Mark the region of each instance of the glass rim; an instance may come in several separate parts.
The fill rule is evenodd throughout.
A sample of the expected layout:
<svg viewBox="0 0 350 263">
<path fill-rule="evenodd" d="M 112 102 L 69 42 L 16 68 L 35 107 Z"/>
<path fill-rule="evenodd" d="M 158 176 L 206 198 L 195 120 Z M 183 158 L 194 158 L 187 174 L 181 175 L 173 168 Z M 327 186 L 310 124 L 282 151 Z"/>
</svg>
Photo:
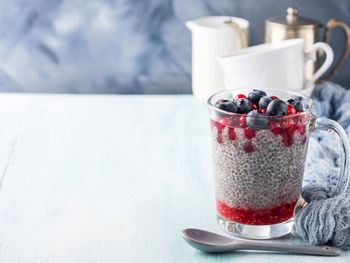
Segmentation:
<svg viewBox="0 0 350 263">
<path fill-rule="evenodd" d="M 306 95 L 291 91 L 287 90 L 273 88 L 269 88 L 267 89 L 260 89 L 258 90 L 267 91 L 276 91 L 298 96 L 301 96 L 307 99 L 310 103 L 310 105 L 308 109 L 303 111 L 304 112 L 298 112 L 294 114 L 285 115 L 281 116 L 269 116 L 265 115 L 259 116 L 253 116 L 251 117 L 258 118 L 272 118 L 270 119 L 279 118 L 277 119 L 286 118 L 297 117 L 305 115 L 312 112 L 313 106 L 314 108 L 314 103 L 312 99 Z M 233 89 L 228 89 L 217 92 L 211 95 L 207 100 L 207 105 L 212 109 L 219 112 L 223 113 L 227 115 L 227 117 L 232 116 L 242 117 L 243 116 L 247 116 L 247 113 L 235 113 L 223 110 L 216 107 L 214 105 L 212 102 L 213 97 L 214 97 L 222 93 L 228 93 L 232 92 L 245 90 L 250 92 L 253 89 L 258 89 L 256 88 L 231 88 Z"/>
</svg>

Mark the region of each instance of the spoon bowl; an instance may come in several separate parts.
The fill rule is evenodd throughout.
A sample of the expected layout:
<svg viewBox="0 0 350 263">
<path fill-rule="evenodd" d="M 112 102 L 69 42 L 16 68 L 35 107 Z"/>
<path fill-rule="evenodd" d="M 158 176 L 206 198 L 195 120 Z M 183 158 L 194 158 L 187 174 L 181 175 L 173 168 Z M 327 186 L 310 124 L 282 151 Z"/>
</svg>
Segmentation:
<svg viewBox="0 0 350 263">
<path fill-rule="evenodd" d="M 235 240 L 231 238 L 211 232 L 203 230 L 195 229 L 186 229 L 182 231 L 182 236 L 187 243 L 191 246 L 199 250 L 206 252 L 213 253 L 222 252 L 226 252 L 234 250 Z"/>
</svg>

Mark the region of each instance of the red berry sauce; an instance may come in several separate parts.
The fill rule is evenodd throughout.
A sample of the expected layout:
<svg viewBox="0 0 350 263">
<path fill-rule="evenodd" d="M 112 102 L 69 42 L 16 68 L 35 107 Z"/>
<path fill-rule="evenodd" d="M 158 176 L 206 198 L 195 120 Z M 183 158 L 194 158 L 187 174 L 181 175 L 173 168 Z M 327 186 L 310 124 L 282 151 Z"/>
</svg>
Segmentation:
<svg viewBox="0 0 350 263">
<path fill-rule="evenodd" d="M 247 139 L 251 139 L 255 137 L 256 135 L 256 131 L 254 129 L 248 128 L 244 130 L 245 134 Z"/>
<path fill-rule="evenodd" d="M 235 140 L 236 139 L 236 135 L 234 129 L 235 128 L 229 127 L 228 131 L 228 135 L 230 140 Z"/>
<path fill-rule="evenodd" d="M 226 219 L 239 223 L 253 225 L 267 225 L 280 223 L 288 220 L 293 217 L 295 208 L 297 201 L 290 203 L 284 204 L 268 209 L 244 209 L 235 207 L 231 207 L 226 204 L 220 200 L 216 199 L 217 210 L 220 215 Z"/>
</svg>

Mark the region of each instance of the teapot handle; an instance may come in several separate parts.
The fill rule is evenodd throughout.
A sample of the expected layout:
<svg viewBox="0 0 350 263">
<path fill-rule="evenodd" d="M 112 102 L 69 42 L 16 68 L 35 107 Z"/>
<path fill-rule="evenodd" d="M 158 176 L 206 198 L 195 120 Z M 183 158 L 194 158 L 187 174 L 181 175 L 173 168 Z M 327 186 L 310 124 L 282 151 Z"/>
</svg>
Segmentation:
<svg viewBox="0 0 350 263">
<path fill-rule="evenodd" d="M 345 47 L 342 54 L 340 58 L 332 70 L 329 74 L 318 81 L 317 84 L 322 84 L 330 80 L 337 72 L 344 62 L 350 50 L 350 30 L 349 28 L 344 22 L 338 21 L 336 19 L 332 19 L 327 23 L 324 38 L 324 42 L 329 43 L 330 37 L 330 33 L 333 28 L 338 27 L 342 28 L 345 34 L 346 40 Z"/>
<path fill-rule="evenodd" d="M 247 48 L 248 46 L 248 40 L 246 36 L 244 31 L 239 27 L 239 25 L 231 20 L 226 20 L 228 21 L 223 22 L 233 28 L 235 30 L 236 30 L 239 35 L 241 43 L 241 47 L 243 48 Z"/>
</svg>

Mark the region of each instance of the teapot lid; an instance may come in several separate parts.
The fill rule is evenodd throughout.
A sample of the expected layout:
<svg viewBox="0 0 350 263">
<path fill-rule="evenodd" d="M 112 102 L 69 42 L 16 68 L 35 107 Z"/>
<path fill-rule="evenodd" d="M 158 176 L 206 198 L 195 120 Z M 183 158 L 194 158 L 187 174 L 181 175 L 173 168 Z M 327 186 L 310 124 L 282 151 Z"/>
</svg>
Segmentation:
<svg viewBox="0 0 350 263">
<path fill-rule="evenodd" d="M 307 18 L 301 17 L 298 16 L 298 9 L 293 7 L 289 7 L 287 10 L 287 16 L 285 17 L 280 17 L 268 18 L 267 21 L 271 23 L 278 24 L 279 24 L 286 27 L 310 27 L 314 28 L 318 27 L 322 27 L 322 25 L 319 21 Z"/>
</svg>

